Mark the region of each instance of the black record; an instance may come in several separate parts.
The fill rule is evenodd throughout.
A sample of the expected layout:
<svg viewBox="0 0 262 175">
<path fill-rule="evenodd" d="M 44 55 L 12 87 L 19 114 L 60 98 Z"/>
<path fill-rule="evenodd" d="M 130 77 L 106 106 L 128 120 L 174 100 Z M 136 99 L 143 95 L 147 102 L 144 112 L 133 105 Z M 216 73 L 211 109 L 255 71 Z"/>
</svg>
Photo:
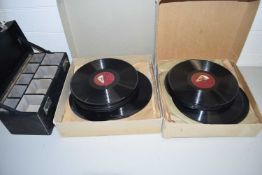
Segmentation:
<svg viewBox="0 0 262 175">
<path fill-rule="evenodd" d="M 81 117 L 93 121 L 101 121 L 124 118 L 129 116 L 139 111 L 148 103 L 151 98 L 152 92 L 151 82 L 141 73 L 135 70 L 133 66 L 126 62 L 121 60 L 110 58 L 104 58 L 90 62 L 78 69 L 72 78 L 71 83 L 71 94 L 69 100 L 72 110 Z"/>
<path fill-rule="evenodd" d="M 79 105 L 86 109 L 94 109 L 97 111 L 109 111 L 122 105 L 128 102 L 130 98 L 134 95 L 138 84 L 139 79 L 138 74 L 134 67 L 128 63 L 124 61 L 116 59 L 110 58 L 104 58 L 90 62 L 78 69 L 72 78 L 71 83 L 71 95 Z"/>
<path fill-rule="evenodd" d="M 227 105 L 231 104 L 234 99 L 239 95 L 239 89 L 238 84 L 236 79 L 231 72 L 226 69 L 218 64 L 205 60 L 189 60 L 180 63 L 174 66 L 168 73 L 166 77 L 166 86 L 169 91 L 170 95 L 174 97 L 177 101 L 188 108 L 193 109 L 208 110 L 212 110 L 219 109 Z"/>
<path fill-rule="evenodd" d="M 174 98 L 173 97 L 173 101 L 178 109 L 185 115 L 190 118 L 196 121 L 206 124 L 235 124 L 240 122 L 245 118 L 248 113 L 249 109 L 249 102 L 247 97 L 243 91 L 239 88 L 239 89 L 238 93 L 236 97 L 233 101 L 231 105 L 225 107 L 218 110 L 204 110 L 190 109 L 179 103 L 179 101 Z"/>
<path fill-rule="evenodd" d="M 70 105 L 72 109 L 79 117 L 92 121 L 104 121 L 109 120 L 120 119 L 131 116 L 132 115 L 136 113 L 142 109 L 147 105 L 151 98 L 152 94 L 152 87 L 150 82 L 146 76 L 139 72 L 138 73 L 138 85 L 134 94 L 130 100 L 122 106 L 111 111 L 98 112 L 96 111 L 91 110 L 87 110 L 78 105 L 74 99 L 71 94 L 69 99 Z"/>
</svg>

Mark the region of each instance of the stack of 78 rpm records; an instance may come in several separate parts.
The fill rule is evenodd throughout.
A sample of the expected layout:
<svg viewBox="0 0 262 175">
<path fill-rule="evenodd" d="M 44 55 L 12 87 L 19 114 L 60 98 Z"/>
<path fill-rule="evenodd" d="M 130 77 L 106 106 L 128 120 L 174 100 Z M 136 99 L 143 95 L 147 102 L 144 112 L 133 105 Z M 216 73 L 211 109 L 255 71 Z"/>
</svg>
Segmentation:
<svg viewBox="0 0 262 175">
<path fill-rule="evenodd" d="M 103 121 L 121 119 L 129 117 L 143 109 L 150 101 L 152 94 L 152 88 L 150 80 L 142 73 L 138 71 L 129 63 L 119 59 L 111 58 L 103 58 L 95 60 L 84 65 L 77 70 L 71 80 L 70 86 L 71 92 L 69 100 L 71 108 L 78 117 L 91 121 Z"/>
<path fill-rule="evenodd" d="M 183 113 L 187 117 L 195 121 L 205 124 L 235 124 L 241 122 L 247 115 L 249 111 L 249 102 L 247 97 L 243 90 L 239 86 L 237 81 L 233 74 L 228 70 L 220 65 L 210 61 L 204 60 L 187 60 L 176 65 L 171 69 L 170 69 L 165 78 L 165 86 L 167 91 L 172 98 L 173 102 L 179 111 Z"/>
</svg>

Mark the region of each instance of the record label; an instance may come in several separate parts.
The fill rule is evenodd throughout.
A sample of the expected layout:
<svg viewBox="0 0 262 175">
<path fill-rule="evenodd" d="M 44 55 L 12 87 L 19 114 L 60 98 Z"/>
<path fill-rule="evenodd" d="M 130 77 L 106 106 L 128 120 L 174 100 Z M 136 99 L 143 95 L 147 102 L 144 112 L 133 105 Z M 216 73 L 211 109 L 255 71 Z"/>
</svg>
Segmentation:
<svg viewBox="0 0 262 175">
<path fill-rule="evenodd" d="M 115 80 L 115 75 L 113 73 L 106 71 L 102 72 L 101 72 L 95 75 L 93 80 L 94 82 L 94 84 L 98 85 L 96 86 L 101 86 L 105 87 L 111 85 Z"/>
<path fill-rule="evenodd" d="M 192 77 L 191 75 L 191 80 L 192 84 L 198 88 L 203 89 L 207 89 L 212 88 L 215 84 L 215 78 L 210 74 L 206 72 L 201 72 L 203 71 L 199 72 L 193 73 Z"/>
</svg>

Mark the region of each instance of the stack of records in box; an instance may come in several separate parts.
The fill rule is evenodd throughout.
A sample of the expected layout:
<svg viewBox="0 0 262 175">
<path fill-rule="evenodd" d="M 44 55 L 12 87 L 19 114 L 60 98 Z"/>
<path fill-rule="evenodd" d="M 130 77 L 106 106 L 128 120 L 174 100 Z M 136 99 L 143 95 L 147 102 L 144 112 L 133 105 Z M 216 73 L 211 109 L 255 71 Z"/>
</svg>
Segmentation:
<svg viewBox="0 0 262 175">
<path fill-rule="evenodd" d="M 146 106 L 150 100 L 152 95 L 152 90 L 151 83 L 145 75 L 135 69 L 133 66 L 126 62 L 121 60 L 110 58 L 103 58 L 88 63 L 84 65 L 77 70 L 72 78 L 70 86 L 71 88 L 71 94 L 69 100 L 71 108 L 79 117 L 93 121 L 102 121 L 120 119 L 130 116 L 138 112 Z"/>
<path fill-rule="evenodd" d="M 247 115 L 249 110 L 249 102 L 247 97 L 244 92 L 239 86 L 237 81 L 233 74 L 228 70 L 220 65 L 206 60 L 188 60 L 175 65 L 167 74 L 165 81 L 165 86 L 175 105 L 181 113 L 182 112 L 187 118 L 206 124 L 233 124 L 241 122 Z"/>
</svg>

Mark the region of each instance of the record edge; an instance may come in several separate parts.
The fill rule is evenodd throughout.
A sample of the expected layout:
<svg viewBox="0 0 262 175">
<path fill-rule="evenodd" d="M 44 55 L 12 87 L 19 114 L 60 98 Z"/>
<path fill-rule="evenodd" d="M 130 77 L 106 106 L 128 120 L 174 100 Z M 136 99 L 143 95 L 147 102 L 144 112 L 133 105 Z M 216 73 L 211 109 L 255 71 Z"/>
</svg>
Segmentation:
<svg viewBox="0 0 262 175">
<path fill-rule="evenodd" d="M 175 60 L 161 60 L 158 64 L 158 70 L 157 74 L 160 102 L 161 100 L 161 106 L 163 119 L 162 128 L 162 135 L 164 138 L 181 137 L 210 137 L 219 136 L 223 137 L 236 136 L 253 136 L 257 135 L 262 128 L 262 119 L 261 114 L 254 98 L 243 76 L 236 65 L 228 59 L 218 60 L 220 59 L 213 59 L 209 60 L 219 64 L 227 68 L 237 79 L 241 87 L 246 94 L 250 103 L 250 107 L 254 112 L 255 117 L 257 118 L 257 122 L 248 124 L 249 123 L 229 124 L 204 124 L 200 123 L 188 118 L 191 123 L 180 123 L 175 120 L 171 113 L 164 97 L 165 92 L 165 86 L 161 80 L 161 76 L 164 76 L 163 73 L 167 74 L 168 70 L 170 70 L 174 65 L 187 60 L 185 59 L 177 59 Z M 177 110 L 185 117 L 178 109 Z M 228 132 L 223 132 L 224 129 Z M 167 94 L 170 99 L 172 98 Z"/>
<path fill-rule="evenodd" d="M 65 137 L 70 136 L 70 137 L 75 136 L 84 136 L 107 135 L 113 135 L 132 134 L 155 133 L 160 133 L 161 129 L 162 119 L 160 116 L 159 106 L 156 103 L 156 86 L 153 72 L 152 57 L 149 55 L 139 55 L 137 56 L 118 56 L 115 58 L 123 58 L 124 61 L 132 60 L 130 64 L 136 63 L 139 65 L 141 64 L 141 60 L 145 60 L 144 61 L 143 65 L 146 65 L 147 72 L 146 76 L 154 87 L 152 90 L 152 96 L 150 101 L 148 105 L 152 103 L 153 100 L 155 111 L 154 117 L 148 117 L 148 119 L 144 118 L 131 120 L 125 120 L 105 121 L 97 123 L 86 121 L 64 121 L 64 115 L 68 107 L 67 101 L 68 102 L 70 87 L 69 88 L 71 78 L 72 78 L 74 72 L 82 65 L 95 59 L 94 57 L 88 58 L 75 58 L 73 62 L 70 66 L 70 68 L 65 81 L 61 96 L 59 100 L 58 105 L 53 122 L 57 127 L 61 135 Z M 106 129 L 111 132 L 103 133 L 99 132 L 99 125 L 110 125 L 114 124 L 115 125 Z M 84 129 L 89 128 L 93 131 L 81 133 L 77 131 L 76 127 L 80 127 Z M 131 129 L 122 128 L 121 132 L 119 129 L 122 127 L 117 128 L 115 126 L 121 126 L 121 122 L 124 126 L 128 126 L 135 127 Z M 142 70 L 141 72 L 145 74 Z M 140 126 L 143 122 L 144 124 Z M 144 126 L 144 129 L 141 127 Z"/>
</svg>

